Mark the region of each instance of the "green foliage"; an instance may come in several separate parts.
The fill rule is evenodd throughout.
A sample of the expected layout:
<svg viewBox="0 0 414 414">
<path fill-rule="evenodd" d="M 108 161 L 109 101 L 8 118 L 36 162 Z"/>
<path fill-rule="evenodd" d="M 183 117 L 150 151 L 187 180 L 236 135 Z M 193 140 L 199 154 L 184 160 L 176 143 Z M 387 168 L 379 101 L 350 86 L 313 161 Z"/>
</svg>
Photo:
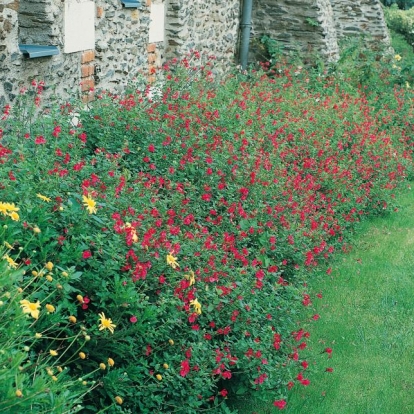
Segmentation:
<svg viewBox="0 0 414 414">
<path fill-rule="evenodd" d="M 387 25 L 391 30 L 404 36 L 407 42 L 412 46 L 414 46 L 414 8 L 407 10 L 401 10 L 394 6 L 392 7 L 384 9 L 384 14 L 386 21 Z"/>
<path fill-rule="evenodd" d="M 319 22 L 318 22 L 315 20 L 309 17 L 308 16 L 305 20 L 307 24 L 308 24 L 313 27 L 318 27 L 320 26 Z"/>
<path fill-rule="evenodd" d="M 311 302 L 305 285 L 316 269 L 324 268 L 335 251 L 345 249 L 356 224 L 366 216 L 381 213 L 392 206 L 394 192 L 412 171 L 412 152 L 410 90 L 384 81 L 387 65 L 378 65 L 379 75 L 361 65 L 355 75 L 364 73 L 364 85 L 377 85 L 372 92 L 360 85 L 361 78 L 344 83 L 352 69 L 344 60 L 334 73 L 308 71 L 276 61 L 266 75 L 262 70 L 218 80 L 213 74 L 213 63 L 197 54 L 166 66 L 158 83 L 146 86 L 132 85 L 124 96 L 104 93 L 88 108 L 69 103 L 50 108 L 35 119 L 32 94 L 24 93 L 13 108 L 6 107 L 0 122 L 0 201 L 17 205 L 19 218 L 6 209 L 0 218 L 8 226 L 1 241 L 9 243 L 9 257 L 25 270 L 23 290 L 30 303 L 40 302 L 41 315 L 33 326 L 43 339 L 33 345 L 33 359 L 56 347 L 61 364 L 68 368 L 68 383 L 86 386 L 82 412 L 166 412 L 189 413 L 200 411 L 227 412 L 226 395 L 249 395 L 253 391 L 282 405 L 290 382 L 306 385 L 306 379 L 297 379 L 308 334 L 302 327 L 301 315 Z M 44 269 L 50 261 L 55 269 L 49 278 Z M 50 301 L 56 309 L 48 315 L 44 310 Z M 35 84 L 36 105 L 42 88 Z M 53 335 L 42 337 L 51 328 Z"/>
<path fill-rule="evenodd" d="M 66 316 L 69 306 L 64 306 L 67 299 L 65 294 L 71 275 L 65 277 L 52 269 L 51 262 L 42 267 L 36 277 L 26 273 L 27 266 L 17 264 L 25 249 L 18 250 L 16 243 L 6 251 L 2 250 L 2 259 L 0 263 L 0 312 L 2 321 L 0 331 L 0 412 L 15 413 L 31 412 L 42 413 L 50 412 L 57 413 L 75 413 L 82 409 L 83 396 L 93 388 L 94 384 L 86 379 L 80 381 L 74 377 L 66 363 L 69 358 L 79 359 L 75 353 L 78 346 L 85 342 L 83 331 L 78 327 L 73 327 Z M 0 238 L 4 247 L 5 239 L 11 240 L 14 226 L 4 223 Z M 61 349 L 65 349 L 69 354 L 64 356 Z M 65 285 L 61 289 L 59 282 Z M 19 253 L 15 257 L 16 249 Z M 16 261 L 11 258 L 12 254 Z"/>
<path fill-rule="evenodd" d="M 413 7 L 414 7 L 414 0 L 381 0 L 381 3 L 386 6 L 391 7 L 398 7 L 403 10 L 407 10 Z"/>
</svg>

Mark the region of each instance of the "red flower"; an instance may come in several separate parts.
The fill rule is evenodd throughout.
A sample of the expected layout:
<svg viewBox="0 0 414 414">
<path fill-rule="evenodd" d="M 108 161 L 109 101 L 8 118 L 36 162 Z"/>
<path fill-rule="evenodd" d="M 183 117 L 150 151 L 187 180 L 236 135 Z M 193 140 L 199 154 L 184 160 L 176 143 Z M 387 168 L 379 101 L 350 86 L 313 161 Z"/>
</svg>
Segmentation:
<svg viewBox="0 0 414 414">
<path fill-rule="evenodd" d="M 93 256 L 92 255 L 92 254 L 90 250 L 87 250 L 82 253 L 82 257 L 83 259 L 87 259 Z"/>
<path fill-rule="evenodd" d="M 326 348 L 325 351 L 328 355 L 329 357 L 330 358 L 332 354 L 332 349 L 330 348 Z"/>
<path fill-rule="evenodd" d="M 35 139 L 35 144 L 41 145 L 39 144 L 45 144 L 46 142 L 45 138 L 42 136 L 37 136 Z"/>
<path fill-rule="evenodd" d="M 187 359 L 181 362 L 181 367 L 180 374 L 183 378 L 184 377 L 189 373 L 190 369 L 189 360 Z"/>
<path fill-rule="evenodd" d="M 222 372 L 222 377 L 225 379 L 229 379 L 233 376 L 232 375 L 230 371 L 226 371 Z"/>
<path fill-rule="evenodd" d="M 137 321 L 137 317 L 133 315 L 134 316 L 131 316 L 129 320 L 130 320 L 131 323 L 136 323 Z"/>
<path fill-rule="evenodd" d="M 225 389 L 221 390 L 219 393 L 222 397 L 226 397 L 228 393 L 229 392 Z"/>
<path fill-rule="evenodd" d="M 279 410 L 283 410 L 284 409 L 286 405 L 286 401 L 284 400 L 278 400 L 274 401 L 273 405 L 279 409 Z"/>
</svg>

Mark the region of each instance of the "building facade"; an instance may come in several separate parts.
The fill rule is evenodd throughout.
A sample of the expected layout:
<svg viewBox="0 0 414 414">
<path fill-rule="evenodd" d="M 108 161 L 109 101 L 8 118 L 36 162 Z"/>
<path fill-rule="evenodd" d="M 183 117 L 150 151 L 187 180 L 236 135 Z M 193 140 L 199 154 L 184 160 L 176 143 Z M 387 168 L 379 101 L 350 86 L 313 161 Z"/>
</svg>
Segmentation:
<svg viewBox="0 0 414 414">
<path fill-rule="evenodd" d="M 33 80 L 44 81 L 47 93 L 65 97 L 80 94 L 84 102 L 93 100 L 96 89 L 121 90 L 140 73 L 150 79 L 165 60 L 184 55 L 192 49 L 215 56 L 224 67 L 237 62 L 242 4 L 241 0 L 22 0 L 0 0 L 0 105 L 13 101 L 21 88 L 29 85 Z M 298 50 L 304 53 L 317 53 L 328 61 L 338 59 L 338 42 L 340 38 L 351 35 L 368 34 L 376 41 L 390 42 L 379 0 L 252 0 L 253 5 L 252 22 L 252 58 L 255 58 L 254 41 L 265 34 L 277 40 L 287 50 Z"/>
</svg>

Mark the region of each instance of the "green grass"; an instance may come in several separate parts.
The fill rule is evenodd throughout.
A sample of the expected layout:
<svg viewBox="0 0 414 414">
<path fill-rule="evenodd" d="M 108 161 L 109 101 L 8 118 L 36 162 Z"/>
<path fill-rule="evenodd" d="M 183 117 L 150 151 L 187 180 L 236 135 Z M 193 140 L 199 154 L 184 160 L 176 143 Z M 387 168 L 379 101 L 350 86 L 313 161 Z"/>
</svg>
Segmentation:
<svg viewBox="0 0 414 414">
<path fill-rule="evenodd" d="M 298 383 L 290 392 L 285 414 L 401 414 L 414 412 L 414 389 L 413 372 L 414 350 L 414 189 L 399 197 L 400 205 L 399 212 L 367 221 L 361 225 L 351 253 L 338 256 L 332 267 L 332 274 L 311 282 L 313 297 L 321 290 L 323 299 L 313 299 L 314 311 L 320 315 L 320 319 L 309 324 L 311 338 L 308 349 L 301 356 L 306 357 L 310 365 L 305 376 L 311 379 L 311 383 L 307 388 Z M 240 401 L 238 409 L 239 414 L 256 413 L 261 414 L 279 412 L 268 403 Z M 333 349 L 331 360 L 323 351 L 327 346 Z M 324 372 L 327 367 L 335 369 L 332 373 Z"/>
</svg>

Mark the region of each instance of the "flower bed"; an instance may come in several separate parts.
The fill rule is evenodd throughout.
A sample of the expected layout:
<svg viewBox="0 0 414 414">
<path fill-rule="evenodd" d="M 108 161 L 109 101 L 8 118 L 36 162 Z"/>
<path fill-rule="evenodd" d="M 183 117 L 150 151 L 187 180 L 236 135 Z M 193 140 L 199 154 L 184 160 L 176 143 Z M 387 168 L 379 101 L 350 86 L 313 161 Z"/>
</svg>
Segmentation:
<svg viewBox="0 0 414 414">
<path fill-rule="evenodd" d="M 1 290 L 3 310 L 17 303 L 10 317 L 21 319 L 25 314 L 26 331 L 9 349 L 27 347 L 22 359 L 27 365 L 24 385 L 10 382 L 6 404 L 22 404 L 33 388 L 37 358 L 49 353 L 41 368 L 46 381 L 65 384 L 73 380 L 73 400 L 66 404 L 87 413 L 106 408 L 108 412 L 195 412 L 200 409 L 226 412 L 226 397 L 259 390 L 268 397 L 271 392 L 277 408 L 284 409 L 287 388 L 308 385 L 307 363 L 300 358 L 308 336 L 299 323 L 303 315 L 310 318 L 313 298 L 306 292 L 306 281 L 316 269 L 327 268 L 330 255 L 346 247 L 350 235 L 362 217 L 391 209 L 395 190 L 412 171 L 411 112 L 404 89 L 387 94 L 387 108 L 363 90 L 341 88 L 332 77 L 311 76 L 295 68 L 282 68 L 269 77 L 260 71 L 245 77 L 233 76 L 220 83 L 213 77 L 211 60 L 203 67 L 185 59 L 165 69 L 158 97 L 150 98 L 150 88 L 133 88 L 123 97 L 104 93 L 87 111 L 68 104 L 48 108 L 41 117 L 32 118 L 30 93 L 22 94 L 20 107 L 6 108 L 1 124 L 0 212 L 4 226 L 1 235 L 7 267 L 21 272 Z M 77 112 L 80 122 L 71 124 L 72 112 Z M 2 354 L 2 367 L 12 364 Z M 47 385 L 36 385 L 40 394 Z M 64 391 L 54 388 L 57 397 Z"/>
</svg>

